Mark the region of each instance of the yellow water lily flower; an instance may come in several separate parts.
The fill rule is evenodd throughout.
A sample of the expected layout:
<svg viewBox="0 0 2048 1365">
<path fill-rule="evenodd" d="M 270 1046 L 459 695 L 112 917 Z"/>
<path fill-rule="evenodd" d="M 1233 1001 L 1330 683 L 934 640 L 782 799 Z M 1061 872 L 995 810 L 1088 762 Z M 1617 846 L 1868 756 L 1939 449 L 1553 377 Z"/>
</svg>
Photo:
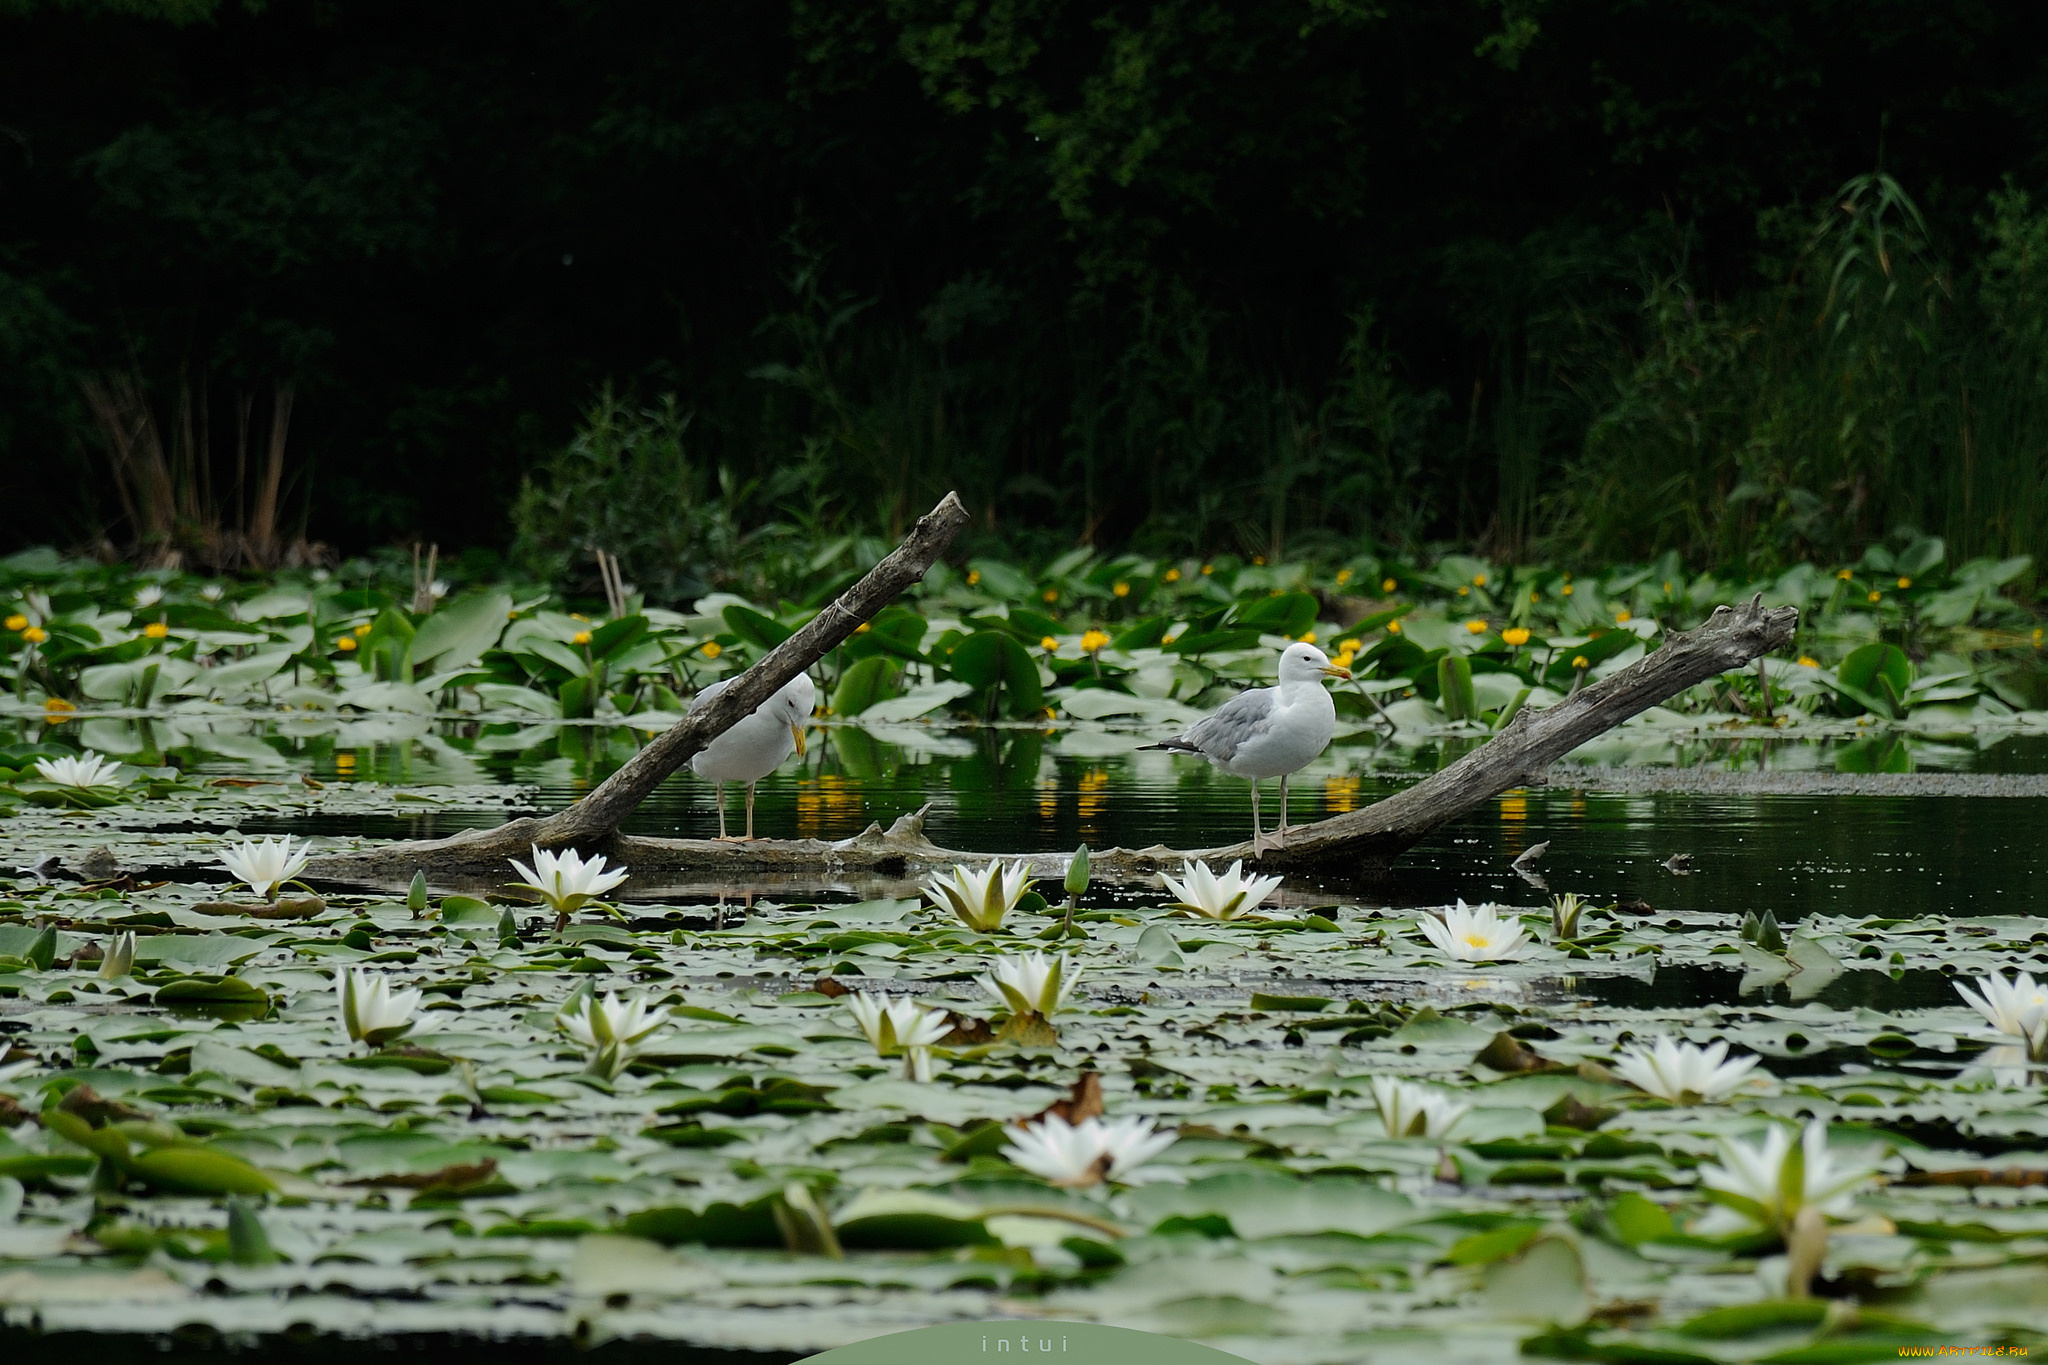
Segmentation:
<svg viewBox="0 0 2048 1365">
<path fill-rule="evenodd" d="M 1503 641 L 1513 647 L 1519 647 L 1527 644 L 1531 637 L 1531 633 L 1528 629 L 1521 627 L 1509 627 L 1502 631 Z"/>
</svg>

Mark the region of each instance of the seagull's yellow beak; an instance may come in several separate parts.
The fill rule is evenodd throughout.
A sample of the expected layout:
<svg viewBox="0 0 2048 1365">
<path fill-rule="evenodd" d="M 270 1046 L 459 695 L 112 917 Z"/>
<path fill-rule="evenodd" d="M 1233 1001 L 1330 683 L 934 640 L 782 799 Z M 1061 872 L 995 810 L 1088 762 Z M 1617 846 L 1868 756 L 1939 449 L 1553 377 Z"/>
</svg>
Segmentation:
<svg viewBox="0 0 2048 1365">
<path fill-rule="evenodd" d="M 1346 680 L 1350 680 L 1353 676 L 1349 669 L 1334 664 L 1324 666 L 1321 672 L 1326 676 Z"/>
<path fill-rule="evenodd" d="M 794 739 L 796 756 L 803 757 L 806 751 L 805 731 L 801 725 L 792 725 L 791 729 Z"/>
</svg>

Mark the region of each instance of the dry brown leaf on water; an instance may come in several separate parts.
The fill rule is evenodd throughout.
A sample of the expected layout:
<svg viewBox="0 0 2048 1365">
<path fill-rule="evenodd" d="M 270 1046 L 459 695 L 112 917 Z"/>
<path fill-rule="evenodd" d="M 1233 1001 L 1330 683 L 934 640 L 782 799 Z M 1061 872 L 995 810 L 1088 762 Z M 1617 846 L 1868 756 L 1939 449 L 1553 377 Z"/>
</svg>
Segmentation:
<svg viewBox="0 0 2048 1365">
<path fill-rule="evenodd" d="M 421 1191 L 435 1189 L 458 1190 L 485 1183 L 496 1177 L 498 1164 L 495 1158 L 486 1158 L 479 1162 L 450 1165 L 431 1172 L 391 1174 L 341 1182 L 350 1187 L 399 1188 Z"/>
<path fill-rule="evenodd" d="M 1050 1116 L 1058 1116 L 1070 1125 L 1077 1126 L 1088 1118 L 1101 1116 L 1104 1112 L 1102 1086 L 1100 1074 L 1092 1070 L 1082 1072 L 1073 1083 L 1066 1098 L 1056 1101 L 1045 1109 L 1025 1120 L 1026 1124 L 1040 1122 Z"/>
</svg>

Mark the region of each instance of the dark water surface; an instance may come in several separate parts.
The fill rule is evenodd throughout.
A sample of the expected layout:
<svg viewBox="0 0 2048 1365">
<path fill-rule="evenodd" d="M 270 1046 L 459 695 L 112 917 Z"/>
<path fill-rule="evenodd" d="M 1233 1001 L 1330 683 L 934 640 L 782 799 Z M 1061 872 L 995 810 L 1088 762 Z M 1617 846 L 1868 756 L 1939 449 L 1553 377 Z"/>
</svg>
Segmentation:
<svg viewBox="0 0 2048 1365">
<path fill-rule="evenodd" d="M 1554 788 L 1512 792 L 1495 799 L 1402 858 L 1391 880 L 1322 886 L 1327 896 L 1385 905 L 1442 904 L 1459 897 L 1538 905 L 1553 891 L 1574 891 L 1601 900 L 1639 898 L 1660 910 L 1727 912 L 1771 908 L 1783 922 L 1810 915 L 2035 914 L 2048 910 L 2048 797 L 1583 792 Z M 880 736 L 845 725 L 814 732 L 808 753 L 759 786 L 756 832 L 837 840 L 930 804 L 926 833 L 942 846 L 981 853 L 1068 850 L 1078 845 L 1204 847 L 1244 838 L 1250 831 L 1249 787 L 1193 759 L 1134 751 L 1142 736 L 994 728 L 894 727 Z M 289 766 L 328 781 L 520 783 L 531 791 L 533 812 L 572 802 L 632 753 L 634 740 L 624 733 L 564 728 L 522 748 L 493 748 L 490 731 L 354 745 L 268 741 Z M 1403 749 L 1339 744 L 1291 784 L 1291 816 L 1297 824 L 1356 808 L 1397 791 L 1472 746 L 1467 742 Z M 505 819 L 504 808 L 427 806 L 415 816 L 285 818 L 244 822 L 248 830 L 423 839 Z M 1712 770 L 1781 774 L 1788 790 L 1808 771 L 1833 772 L 1852 747 L 1750 741 L 1671 746 L 1674 759 Z M 633 833 L 709 838 L 718 828 L 710 787 L 686 773 L 667 781 L 626 826 Z M 2048 738 L 1920 747 L 1961 771 L 2048 773 Z M 1530 885 L 1507 866 L 1527 846 L 1550 843 L 1539 869 L 1548 887 Z M 248 772 L 247 757 L 198 754 L 196 771 Z M 702 890 L 803 891 L 785 882 L 751 888 L 706 882 Z M 1691 854 L 1693 872 L 1676 876 L 1661 865 L 1673 854 Z M 742 827 L 742 791 L 726 793 L 733 832 Z M 1266 824 L 1276 815 L 1277 785 L 1264 785 Z M 862 893 L 842 881 L 814 890 Z"/>
</svg>

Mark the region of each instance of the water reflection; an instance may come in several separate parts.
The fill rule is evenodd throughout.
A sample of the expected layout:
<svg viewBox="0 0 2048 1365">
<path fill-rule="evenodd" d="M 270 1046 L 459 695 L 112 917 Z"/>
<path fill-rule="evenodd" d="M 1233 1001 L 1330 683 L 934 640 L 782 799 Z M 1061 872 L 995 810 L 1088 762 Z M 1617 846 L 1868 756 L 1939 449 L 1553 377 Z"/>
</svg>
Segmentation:
<svg viewBox="0 0 2048 1365">
<path fill-rule="evenodd" d="M 1784 923 L 1812 914 L 2038 913 L 2048 862 L 2048 798 L 1607 793 L 1542 789 L 1505 793 L 1404 858 L 1391 882 L 1325 884 L 1321 896 L 1394 907 L 1485 900 L 1541 905 L 1547 892 L 1511 871 L 1512 859 L 1538 842 L 1552 845 L 1537 869 L 1548 890 L 1726 916 L 1731 929 L 1745 911 L 1770 907 Z M 1066 851 L 1078 844 L 1195 847 L 1236 839 L 1249 823 L 1248 787 L 1193 760 L 1135 749 L 1147 736 L 1100 727 L 960 727 L 914 724 L 824 726 L 809 755 L 760 785 L 757 822 L 764 833 L 836 840 L 930 804 L 927 833 L 946 847 L 988 851 Z M 87 720 L 69 727 L 86 746 L 144 763 L 176 761 L 195 773 L 467 789 L 404 816 L 330 815 L 239 821 L 244 829 L 425 839 L 567 804 L 630 758 L 647 737 L 624 727 L 434 721 L 427 717 L 298 714 L 258 720 L 239 715 Z M 1303 823 L 1371 803 L 1478 744 L 1481 737 L 1443 737 L 1404 747 L 1371 733 L 1337 744 L 1291 787 L 1290 819 Z M 1831 770 L 1844 744 L 1668 736 L 1648 728 L 1618 732 L 1573 756 L 1785 773 Z M 1905 739 L 1926 763 L 1967 770 L 2048 772 L 2048 737 L 2002 735 L 1972 746 Z M 666 782 L 627 827 L 635 833 L 708 838 L 717 829 L 711 790 L 684 773 Z M 789 894 L 903 894 L 904 883 L 751 878 L 727 889 Z M 1692 854 L 1692 874 L 1677 877 L 1662 866 L 1674 853 Z M 1312 903 L 1319 888 L 1295 877 L 1288 891 Z"/>
</svg>

